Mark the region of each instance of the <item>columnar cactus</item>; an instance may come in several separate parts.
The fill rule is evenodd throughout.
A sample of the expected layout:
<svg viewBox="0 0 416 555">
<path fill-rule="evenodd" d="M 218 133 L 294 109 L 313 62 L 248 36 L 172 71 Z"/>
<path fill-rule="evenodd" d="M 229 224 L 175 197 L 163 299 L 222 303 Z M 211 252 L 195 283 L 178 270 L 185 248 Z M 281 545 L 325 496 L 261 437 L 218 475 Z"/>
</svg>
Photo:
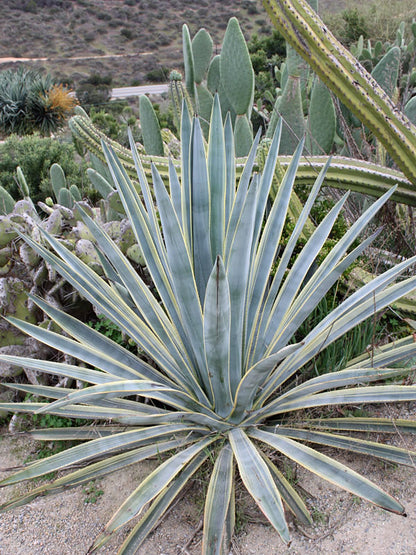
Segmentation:
<svg viewBox="0 0 416 555">
<path fill-rule="evenodd" d="M 393 186 L 398 185 L 392 199 L 409 205 L 416 206 L 416 192 L 411 184 L 401 172 L 361 160 L 354 160 L 349 158 L 334 156 L 326 177 L 326 184 L 331 187 L 351 190 L 379 197 Z M 129 176 L 135 176 L 134 162 L 130 153 L 115 141 L 107 140 L 104 134 L 97 129 L 88 118 L 76 115 L 69 122 L 73 136 L 100 159 L 104 159 L 101 143 L 102 140 L 111 144 L 114 150 L 121 153 L 120 159 Z M 327 160 L 327 156 L 310 156 L 300 161 L 297 177 L 298 185 L 310 185 Z M 146 176 L 151 176 L 151 163 L 154 163 L 163 179 L 167 181 L 169 174 L 169 158 L 161 157 L 142 155 L 141 159 Z M 282 168 L 286 169 L 290 161 L 290 156 L 280 156 L 279 161 Z M 241 158 L 236 165 L 236 170 L 240 176 L 245 159 Z M 173 163 L 177 172 L 181 172 L 180 161 L 173 159 Z"/>
<path fill-rule="evenodd" d="M 416 185 L 416 127 L 411 124 L 407 117 L 398 110 L 387 94 L 367 72 L 351 53 L 338 42 L 305 0 L 263 0 L 264 5 L 274 24 L 301 56 L 305 58 L 310 66 L 320 78 L 334 93 L 374 134 L 412 184 Z"/>
</svg>

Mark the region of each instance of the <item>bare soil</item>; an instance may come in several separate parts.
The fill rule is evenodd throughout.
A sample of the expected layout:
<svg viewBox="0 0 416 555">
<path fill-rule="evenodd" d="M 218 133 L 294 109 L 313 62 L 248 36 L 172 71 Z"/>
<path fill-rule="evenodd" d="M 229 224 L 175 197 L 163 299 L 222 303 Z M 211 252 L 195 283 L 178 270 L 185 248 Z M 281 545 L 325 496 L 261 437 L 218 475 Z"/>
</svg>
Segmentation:
<svg viewBox="0 0 416 555">
<path fill-rule="evenodd" d="M 368 555 L 415 555 L 416 548 L 416 467 L 399 467 L 371 458 L 327 449 L 323 450 L 369 478 L 402 502 L 407 512 L 407 518 L 389 513 L 337 488 L 301 468 L 297 468 L 293 478 L 311 510 L 315 526 L 305 529 L 290 519 L 291 545 L 285 546 L 242 488 L 238 492 L 237 533 L 232 546 L 231 555 L 316 555 L 337 553 Z M 156 460 L 145 462 L 109 476 L 93 485 L 95 489 L 104 491 L 93 504 L 87 502 L 89 495 L 82 486 L 57 495 L 39 498 L 27 506 L 18 508 L 0 516 L 0 555 L 85 555 L 89 547 L 116 509 L 138 484 L 157 464 Z M 201 551 L 202 501 L 202 485 L 197 480 L 172 509 L 138 552 L 144 555 L 198 555 Z M 36 451 L 39 445 L 24 436 L 9 436 L 4 429 L 3 438 L 0 444 L 0 470 L 20 465 L 30 452 Z M 114 555 L 129 531 L 129 526 L 116 534 L 99 554 Z M 387 414 L 394 418 L 401 417 L 416 419 L 416 404 L 396 409 L 388 409 Z M 398 435 L 388 441 L 411 450 L 416 450 L 416 437 Z M 22 484 L 0 490 L 0 503 L 17 493 L 32 488 L 31 484 Z M 0 472 L 0 479 L 10 473 Z"/>
</svg>

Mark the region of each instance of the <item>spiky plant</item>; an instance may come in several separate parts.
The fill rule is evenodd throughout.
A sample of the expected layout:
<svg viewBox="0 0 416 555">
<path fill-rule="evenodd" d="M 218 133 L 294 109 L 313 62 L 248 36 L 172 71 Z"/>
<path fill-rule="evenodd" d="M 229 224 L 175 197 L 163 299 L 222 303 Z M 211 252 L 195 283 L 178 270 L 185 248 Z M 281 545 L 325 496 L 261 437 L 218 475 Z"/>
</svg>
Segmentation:
<svg viewBox="0 0 416 555">
<path fill-rule="evenodd" d="M 390 367 L 416 350 L 413 341 L 384 348 L 381 352 L 349 364 L 345 369 L 302 381 L 299 372 L 318 352 L 374 313 L 416 287 L 416 276 L 394 281 L 416 261 L 412 259 L 381 275 L 336 307 L 301 342 L 293 343 L 294 334 L 341 274 L 368 247 L 374 235 L 349 249 L 391 193 L 376 201 L 339 241 L 317 269 L 314 262 L 346 200 L 347 194 L 327 215 L 295 260 L 293 255 L 297 240 L 325 176 L 325 168 L 319 175 L 284 251 L 278 249 L 303 144 L 299 145 L 270 210 L 266 209 L 279 146 L 280 125 L 276 131 L 262 175 L 252 173 L 259 136 L 255 140 L 237 187 L 231 119 L 222 124 L 219 100 L 215 98 L 206 153 L 199 120 L 191 120 L 185 106 L 181 126 L 182 164 L 181 182 L 172 163 L 168 190 L 156 168 L 152 168 L 154 198 L 133 143 L 132 149 L 137 171 L 140 194 L 109 147 L 103 145 L 111 172 L 154 284 L 150 290 L 110 238 L 86 213 L 83 218 L 95 239 L 107 277 L 100 277 L 49 233 L 39 230 L 57 254 L 26 237 L 26 241 L 105 316 L 114 322 L 155 362 L 151 365 L 89 327 L 38 298 L 31 298 L 66 334 L 62 335 L 9 317 L 20 330 L 88 364 L 83 367 L 56 362 L 2 356 L 3 361 L 86 382 L 81 390 L 11 384 L 15 389 L 54 401 L 0 405 L 5 410 L 86 418 L 95 422 L 93 427 L 39 430 L 32 432 L 33 438 L 86 441 L 17 472 L 1 482 L 2 487 L 76 465 L 83 466 L 2 505 L 1 510 L 17 507 L 42 494 L 54 493 L 89 481 L 157 454 L 165 454 L 163 461 L 122 504 L 88 552 L 93 553 L 106 543 L 113 532 L 139 515 L 139 519 L 118 552 L 133 555 L 166 510 L 205 461 L 214 460 L 205 503 L 203 554 L 223 553 L 234 529 L 235 471 L 284 542 L 290 541 L 284 510 L 287 506 L 303 523 L 312 521 L 305 503 L 268 455 L 273 450 L 345 489 L 392 512 L 404 514 L 402 505 L 367 479 L 313 447 L 309 443 L 346 449 L 409 465 L 413 454 L 393 446 L 350 437 L 350 431 L 416 431 L 414 424 L 367 418 L 325 418 L 325 407 L 342 404 L 416 400 L 416 386 L 378 385 L 379 381 L 403 374 L 406 370 Z M 321 419 L 305 419 L 305 410 L 322 406 Z"/>
<path fill-rule="evenodd" d="M 65 87 L 54 82 L 50 75 L 44 76 L 36 71 L 20 68 L 16 71 L 8 70 L 0 72 L 0 131 L 6 134 L 15 133 L 21 135 L 34 133 L 36 131 L 48 136 L 60 129 L 71 114 L 76 103 L 76 99 L 70 96 L 70 91 Z"/>
</svg>

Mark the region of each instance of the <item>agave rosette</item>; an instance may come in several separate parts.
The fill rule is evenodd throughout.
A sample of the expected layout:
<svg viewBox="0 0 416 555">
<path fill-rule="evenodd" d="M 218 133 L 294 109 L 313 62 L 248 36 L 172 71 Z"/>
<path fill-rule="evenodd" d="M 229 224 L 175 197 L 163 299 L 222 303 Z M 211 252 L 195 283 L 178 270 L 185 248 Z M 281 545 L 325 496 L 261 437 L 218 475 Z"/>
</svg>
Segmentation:
<svg viewBox="0 0 416 555">
<path fill-rule="evenodd" d="M 2 511 L 29 502 L 40 494 L 56 493 L 158 454 L 169 454 L 121 505 L 89 550 L 94 553 L 123 525 L 139 517 L 118 553 L 134 553 L 167 509 L 206 460 L 214 460 L 205 504 L 203 553 L 221 553 L 234 529 L 235 471 L 260 508 L 285 542 L 290 540 L 284 509 L 292 511 L 304 524 L 312 521 L 304 501 L 266 453 L 277 452 L 337 485 L 389 511 L 404 514 L 402 505 L 367 479 L 311 446 L 317 444 L 371 455 L 410 466 L 414 454 L 397 447 L 351 437 L 351 431 L 415 432 L 414 423 L 372 418 L 295 418 L 301 410 L 334 405 L 416 400 L 416 387 L 379 383 L 404 373 L 397 362 L 415 354 L 415 343 L 407 339 L 352 362 L 342 370 L 305 380 L 295 379 L 316 354 L 366 318 L 416 288 L 416 277 L 397 278 L 416 261 L 408 260 L 382 274 L 347 298 L 298 343 L 292 342 L 296 331 L 350 264 L 364 251 L 376 234 L 353 246 L 357 238 L 391 193 L 377 200 L 350 228 L 317 268 L 315 262 L 348 195 L 334 206 L 299 253 L 294 256 L 297 241 L 325 177 L 326 166 L 319 174 L 284 250 L 279 247 L 303 144 L 299 145 L 281 183 L 273 206 L 267 205 L 279 147 L 280 125 L 275 133 L 262 175 L 252 172 L 260 136 L 256 138 L 236 187 L 233 135 L 230 117 L 223 123 L 217 96 L 213 104 L 208 145 L 204 144 L 199 121 L 191 119 L 184 105 L 181 133 L 182 159 L 181 180 L 171 163 L 168 189 L 154 166 L 150 187 L 133 142 L 132 149 L 139 182 L 134 185 L 109 147 L 103 145 L 111 173 L 154 284 L 149 288 L 111 239 L 86 213 L 83 217 L 95 240 L 106 275 L 102 278 L 44 230 L 40 231 L 55 253 L 25 237 L 27 242 L 105 316 L 118 325 L 155 364 L 151 364 L 41 299 L 31 298 L 64 332 L 65 336 L 9 317 L 20 330 L 86 364 L 82 366 L 2 355 L 4 361 L 85 382 L 85 388 L 77 390 L 41 386 L 9 384 L 13 388 L 46 398 L 48 402 L 1 404 L 2 409 L 103 421 L 100 426 L 32 431 L 35 439 L 81 440 L 79 444 L 27 467 L 2 481 L 2 487 L 79 464 L 85 465 L 2 505 Z"/>
</svg>

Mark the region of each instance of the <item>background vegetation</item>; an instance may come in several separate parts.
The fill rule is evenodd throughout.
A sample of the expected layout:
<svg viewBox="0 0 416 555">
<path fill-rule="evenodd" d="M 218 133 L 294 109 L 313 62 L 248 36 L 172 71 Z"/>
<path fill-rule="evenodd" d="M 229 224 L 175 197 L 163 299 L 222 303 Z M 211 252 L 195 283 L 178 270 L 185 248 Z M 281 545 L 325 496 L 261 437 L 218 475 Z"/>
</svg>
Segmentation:
<svg viewBox="0 0 416 555">
<path fill-rule="evenodd" d="M 247 40 L 254 33 L 261 35 L 271 35 L 272 27 L 259 1 L 253 0 L 234 1 L 230 0 L 161 0 L 157 3 L 147 0 L 3 0 L 0 9 L 0 57 L 47 58 L 31 63 L 31 67 L 48 71 L 61 80 L 75 86 L 92 74 L 111 75 L 113 86 L 135 85 L 166 78 L 170 69 L 176 68 L 182 57 L 181 29 L 184 22 L 188 23 L 192 36 L 201 27 L 205 26 L 210 32 L 215 42 L 215 49 L 219 49 L 228 19 L 233 15 L 238 18 Z M 363 26 L 368 35 L 375 39 L 388 40 L 393 38 L 399 22 L 404 19 L 410 23 L 416 12 L 413 0 L 394 0 L 388 3 L 378 0 L 363 3 L 356 0 L 319 0 L 320 13 L 338 37 L 347 40 L 356 40 L 357 25 Z M 354 16 L 354 10 L 359 10 L 358 22 Z M 4 68 L 13 66 L 5 63 Z M 347 15 L 341 15 L 347 9 Z M 11 37 L 10 28 L 14 30 Z"/>
</svg>

